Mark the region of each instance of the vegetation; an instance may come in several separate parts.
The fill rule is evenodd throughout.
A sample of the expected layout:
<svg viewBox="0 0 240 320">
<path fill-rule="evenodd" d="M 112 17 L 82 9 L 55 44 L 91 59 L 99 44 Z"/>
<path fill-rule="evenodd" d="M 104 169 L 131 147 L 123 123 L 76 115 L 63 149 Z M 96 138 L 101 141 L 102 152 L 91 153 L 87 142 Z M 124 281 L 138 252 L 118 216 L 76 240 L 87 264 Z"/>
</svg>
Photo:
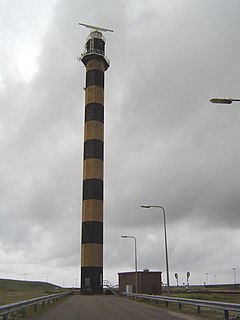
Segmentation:
<svg viewBox="0 0 240 320">
<path fill-rule="evenodd" d="M 175 289 L 171 290 L 171 296 L 192 299 L 202 300 L 215 301 L 231 303 L 240 303 L 240 288 L 236 286 L 236 289 L 230 288 L 222 288 L 214 289 L 194 287 L 189 287 L 191 288 L 187 288 Z"/>
<path fill-rule="evenodd" d="M 62 290 L 56 285 L 44 282 L 32 281 L 22 281 L 16 280 L 0 279 L 0 305 L 10 304 L 15 302 L 20 301 L 32 299 L 38 297 L 44 296 L 61 292 Z"/>
</svg>

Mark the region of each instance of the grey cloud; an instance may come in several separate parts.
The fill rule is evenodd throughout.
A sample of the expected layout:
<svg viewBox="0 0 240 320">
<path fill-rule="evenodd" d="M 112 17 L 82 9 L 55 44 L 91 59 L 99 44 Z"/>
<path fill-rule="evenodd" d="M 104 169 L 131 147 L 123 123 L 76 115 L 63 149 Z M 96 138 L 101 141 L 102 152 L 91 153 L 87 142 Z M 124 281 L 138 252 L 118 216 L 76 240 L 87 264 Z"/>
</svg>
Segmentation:
<svg viewBox="0 0 240 320">
<path fill-rule="evenodd" d="M 0 58 L 2 62 L 0 95 L 1 115 L 0 127 L 1 159 L 0 173 L 1 255 L 12 264 L 11 272 L 15 273 L 11 254 L 15 254 L 23 271 L 37 269 L 39 276 L 46 272 L 51 272 L 54 265 L 60 285 L 64 271 L 68 278 L 74 272 L 78 273 L 81 203 L 84 90 L 85 73 L 84 66 L 75 59 L 83 50 L 88 30 L 78 26 L 79 21 L 114 28 L 114 34 L 105 34 L 107 41 L 106 50 L 112 64 L 106 75 L 105 125 L 105 277 L 116 282 L 116 272 L 133 269 L 133 244 L 119 237 L 124 233 L 135 234 L 138 240 L 139 252 L 139 268 L 165 269 L 162 217 L 159 211 L 144 211 L 139 205 L 147 203 L 164 205 L 166 209 L 169 234 L 170 269 L 173 283 L 174 272 L 180 272 L 182 279 L 188 268 L 193 274 L 192 281 L 199 282 L 206 272 L 222 274 L 222 281 L 232 281 L 228 270 L 240 262 L 233 257 L 239 241 L 239 175 L 238 171 L 239 106 L 219 107 L 210 104 L 209 99 L 214 96 L 237 96 L 239 92 L 238 83 L 239 74 L 238 1 L 232 1 L 230 5 L 223 1 L 159 1 L 146 2 L 108 1 L 72 1 L 58 0 L 55 5 L 47 8 L 51 13 L 42 25 L 43 8 L 40 4 L 36 29 L 28 30 L 28 39 L 41 34 L 40 50 L 36 59 L 37 71 L 28 82 L 22 82 L 10 49 L 9 36 L 14 34 L 16 25 L 4 29 L 5 49 Z M 13 38 L 16 44 L 33 24 L 34 18 L 28 26 L 27 21 Z M 20 20 L 28 14 L 37 15 L 32 6 L 29 10 L 22 8 L 22 15 L 18 16 L 16 9 L 12 14 Z M 230 239 L 232 235 L 236 243 L 231 250 Z"/>
</svg>

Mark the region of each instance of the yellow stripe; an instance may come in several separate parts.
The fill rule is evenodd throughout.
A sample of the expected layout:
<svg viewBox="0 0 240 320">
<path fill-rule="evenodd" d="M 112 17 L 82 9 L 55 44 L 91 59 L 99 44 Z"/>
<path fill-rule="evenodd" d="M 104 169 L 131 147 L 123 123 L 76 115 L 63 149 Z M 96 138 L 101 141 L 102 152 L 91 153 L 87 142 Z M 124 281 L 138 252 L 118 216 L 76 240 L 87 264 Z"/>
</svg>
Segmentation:
<svg viewBox="0 0 240 320">
<path fill-rule="evenodd" d="M 93 179 L 91 178 L 99 179 L 103 180 L 103 167 L 104 165 L 102 160 L 101 159 L 89 158 L 91 159 L 87 159 L 84 161 L 83 170 L 83 180 L 86 179 Z"/>
<path fill-rule="evenodd" d="M 90 59 L 87 64 L 87 71 L 91 69 L 98 69 L 104 71 L 105 71 L 105 65 L 103 59 Z"/>
<path fill-rule="evenodd" d="M 88 121 L 85 123 L 84 140 L 84 141 L 93 139 L 97 139 L 103 141 L 104 139 L 104 125 L 102 122 L 93 120 L 92 121 Z"/>
<path fill-rule="evenodd" d="M 85 104 L 87 105 L 89 103 L 99 103 L 103 105 L 104 105 L 104 89 L 102 87 L 94 85 L 90 85 L 92 86 L 87 87 L 85 91 Z"/>
<path fill-rule="evenodd" d="M 82 244 L 81 251 L 81 266 L 84 267 L 102 267 L 103 265 L 103 245 L 101 244 Z"/>
<path fill-rule="evenodd" d="M 82 222 L 89 221 L 96 221 L 103 222 L 103 201 L 99 200 L 92 199 L 90 200 L 84 200 L 82 204 Z"/>
</svg>

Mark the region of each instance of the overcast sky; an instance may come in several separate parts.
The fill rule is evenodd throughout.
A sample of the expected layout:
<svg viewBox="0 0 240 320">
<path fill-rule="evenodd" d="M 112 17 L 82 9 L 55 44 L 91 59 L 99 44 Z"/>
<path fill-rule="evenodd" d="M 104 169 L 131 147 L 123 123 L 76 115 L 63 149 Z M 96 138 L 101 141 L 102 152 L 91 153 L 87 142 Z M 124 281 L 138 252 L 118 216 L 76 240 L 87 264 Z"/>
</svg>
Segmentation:
<svg viewBox="0 0 240 320">
<path fill-rule="evenodd" d="M 240 76 L 239 0 L 131 0 L 21 0 L 0 0 L 0 244 L 0 278 L 7 278 L 49 281 L 60 285 L 71 286 L 78 284 L 79 273 L 81 214 L 85 67 L 77 58 L 83 51 L 89 29 L 78 26 L 78 21 L 113 29 L 115 33 L 106 33 L 106 53 L 112 64 L 105 76 L 105 182 L 104 239 L 104 278 L 117 284 L 117 272 L 134 270 L 134 243 L 132 239 L 123 239 L 120 235 L 132 235 L 137 238 L 138 269 L 163 270 L 163 280 L 166 281 L 162 209 L 140 209 L 141 204 L 163 205 L 166 211 L 169 252 L 170 282 L 175 285 L 174 273 L 179 273 L 179 283 L 186 282 L 186 272 L 191 271 L 190 283 L 203 284 L 208 278 L 208 283 L 233 283 L 233 267 L 237 268 L 237 281 L 240 282 L 240 172 L 239 168 L 240 150 L 240 103 L 218 106 L 208 102 L 211 97 L 227 97 L 240 98 L 239 80 Z"/>
</svg>

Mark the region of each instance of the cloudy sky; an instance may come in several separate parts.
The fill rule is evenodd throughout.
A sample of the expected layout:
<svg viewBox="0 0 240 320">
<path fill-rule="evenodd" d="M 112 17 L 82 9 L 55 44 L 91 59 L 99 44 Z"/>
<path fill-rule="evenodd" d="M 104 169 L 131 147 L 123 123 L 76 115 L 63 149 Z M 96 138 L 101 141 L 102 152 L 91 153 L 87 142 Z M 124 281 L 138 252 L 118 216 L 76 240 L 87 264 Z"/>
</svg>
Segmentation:
<svg viewBox="0 0 240 320">
<path fill-rule="evenodd" d="M 236 267 L 237 280 L 240 281 L 240 194 L 239 146 L 240 134 L 240 103 L 219 106 L 209 103 L 210 97 L 227 97 L 240 98 L 239 79 L 240 75 L 239 0 L 131 0 L 21 0 L 0 0 L 0 224 L 0 278 L 7 278 L 49 281 L 60 285 L 71 286 L 78 284 L 79 272 L 82 176 L 85 68 L 76 58 L 82 53 L 89 30 L 77 25 L 82 22 L 113 29 L 115 33 L 106 33 L 106 53 L 112 64 L 106 73 L 105 116 L 105 171 L 104 278 L 117 284 L 117 272 L 130 271 L 134 268 L 134 240 L 120 238 L 124 234 L 136 236 L 137 241 L 139 269 L 162 270 L 166 282 L 162 210 L 158 209 L 140 209 L 141 204 L 163 205 L 166 211 L 169 252 L 170 282 L 175 285 L 174 273 L 178 272 L 180 283 L 186 282 L 186 272 L 191 271 L 190 283 L 203 283 L 208 276 L 208 283 L 233 283 L 233 267 Z"/>
</svg>

